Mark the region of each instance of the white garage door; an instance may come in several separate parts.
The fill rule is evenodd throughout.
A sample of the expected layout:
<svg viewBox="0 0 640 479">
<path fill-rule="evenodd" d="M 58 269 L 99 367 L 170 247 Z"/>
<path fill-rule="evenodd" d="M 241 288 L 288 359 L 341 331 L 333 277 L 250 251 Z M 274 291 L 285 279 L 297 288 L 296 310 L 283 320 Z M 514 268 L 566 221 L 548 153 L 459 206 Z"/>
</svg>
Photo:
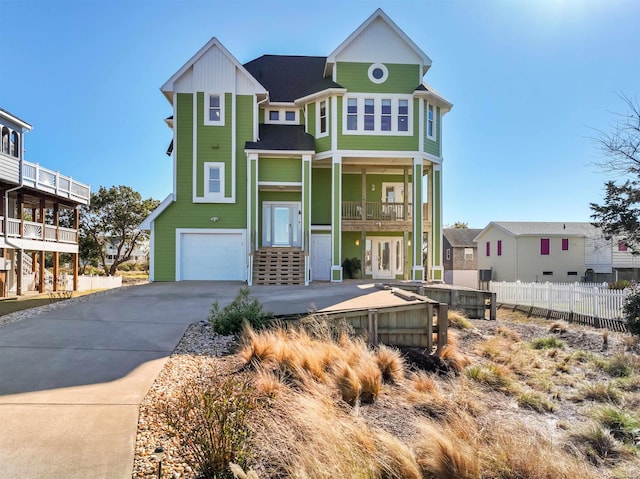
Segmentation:
<svg viewBox="0 0 640 479">
<path fill-rule="evenodd" d="M 180 244 L 181 274 L 179 279 L 184 280 L 246 280 L 246 253 L 244 233 L 191 233 L 180 233 Z"/>
</svg>

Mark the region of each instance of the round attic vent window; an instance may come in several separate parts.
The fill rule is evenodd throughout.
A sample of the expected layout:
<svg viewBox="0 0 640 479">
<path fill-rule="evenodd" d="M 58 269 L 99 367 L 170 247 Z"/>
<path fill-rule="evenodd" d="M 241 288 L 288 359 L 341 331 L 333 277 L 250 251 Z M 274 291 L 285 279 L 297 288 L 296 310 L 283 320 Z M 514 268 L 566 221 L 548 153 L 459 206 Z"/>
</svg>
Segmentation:
<svg viewBox="0 0 640 479">
<path fill-rule="evenodd" d="M 385 82 L 388 77 L 388 69 L 384 64 L 376 63 L 370 66 L 368 70 L 368 76 L 370 80 L 374 83 L 379 84 Z"/>
</svg>

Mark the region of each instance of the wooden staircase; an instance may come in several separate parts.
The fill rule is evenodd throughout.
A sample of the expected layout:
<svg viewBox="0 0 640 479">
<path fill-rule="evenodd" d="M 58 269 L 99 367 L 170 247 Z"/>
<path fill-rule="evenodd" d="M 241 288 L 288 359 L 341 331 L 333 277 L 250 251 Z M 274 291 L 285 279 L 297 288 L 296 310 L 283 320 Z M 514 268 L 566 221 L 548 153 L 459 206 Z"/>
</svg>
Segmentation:
<svg viewBox="0 0 640 479">
<path fill-rule="evenodd" d="M 305 282 L 305 273 L 304 269 L 305 259 L 304 251 L 298 248 L 268 248 L 261 248 L 254 253 L 253 266 L 253 285 L 303 285 Z"/>
</svg>

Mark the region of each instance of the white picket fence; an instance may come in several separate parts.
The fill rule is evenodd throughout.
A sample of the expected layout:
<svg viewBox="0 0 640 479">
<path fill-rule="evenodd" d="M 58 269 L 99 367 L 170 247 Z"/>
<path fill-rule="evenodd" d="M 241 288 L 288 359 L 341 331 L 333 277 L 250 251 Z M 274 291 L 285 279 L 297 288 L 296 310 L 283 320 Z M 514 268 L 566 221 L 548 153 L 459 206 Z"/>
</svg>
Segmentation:
<svg viewBox="0 0 640 479">
<path fill-rule="evenodd" d="M 597 319 L 614 320 L 622 320 L 621 307 L 630 290 L 616 290 L 608 289 L 607 283 L 533 283 L 511 282 L 490 282 L 490 291 L 496 293 L 498 303 L 523 306 L 578 315 Z"/>
</svg>

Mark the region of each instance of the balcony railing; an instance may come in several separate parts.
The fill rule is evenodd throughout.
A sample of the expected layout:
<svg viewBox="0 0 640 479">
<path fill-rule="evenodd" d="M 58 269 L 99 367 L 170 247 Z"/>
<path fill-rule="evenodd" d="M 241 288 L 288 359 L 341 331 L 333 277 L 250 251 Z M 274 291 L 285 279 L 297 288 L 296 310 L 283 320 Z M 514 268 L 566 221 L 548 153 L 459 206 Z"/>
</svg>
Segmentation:
<svg viewBox="0 0 640 479">
<path fill-rule="evenodd" d="M 342 203 L 342 220 L 352 220 L 391 221 L 403 221 L 412 219 L 412 204 L 380 202 L 369 202 L 363 203 L 359 201 L 346 201 Z"/>
<path fill-rule="evenodd" d="M 11 218 L 6 219 L 6 229 L 8 237 L 32 240 L 76 244 L 77 242 L 77 230 L 73 229 L 39 223 Z M 3 232 L 5 228 L 5 218 L 0 216 L 0 224 Z"/>
<path fill-rule="evenodd" d="M 23 161 L 22 174 L 23 183 L 34 188 L 63 197 L 68 198 L 79 203 L 85 204 L 89 204 L 90 196 L 90 189 L 89 185 L 77 182 L 70 177 L 62 175 L 58 172 L 53 171 L 34 163 Z"/>
</svg>

